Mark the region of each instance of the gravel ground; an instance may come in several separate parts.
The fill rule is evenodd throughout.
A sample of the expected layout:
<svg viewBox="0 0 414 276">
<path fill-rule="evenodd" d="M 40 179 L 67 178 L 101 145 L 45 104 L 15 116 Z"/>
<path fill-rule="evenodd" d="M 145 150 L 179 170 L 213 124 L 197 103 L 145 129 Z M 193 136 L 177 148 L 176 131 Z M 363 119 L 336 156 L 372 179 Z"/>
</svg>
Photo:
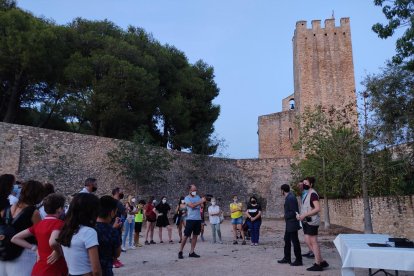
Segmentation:
<svg viewBox="0 0 414 276">
<path fill-rule="evenodd" d="M 264 220 L 261 227 L 259 246 L 251 247 L 249 241 L 244 245 L 232 245 L 232 230 L 230 222 L 226 220 L 221 226 L 224 244 L 212 244 L 211 229 L 208 222 L 205 228 L 204 243 L 199 237 L 195 252 L 202 256 L 198 259 L 188 257 L 190 246 L 189 242 L 184 249 L 184 259 L 179 260 L 177 255 L 179 250 L 177 230 L 174 226 L 173 234 L 174 244 L 165 243 L 167 235 L 165 228 L 163 235 L 164 239 L 164 244 L 158 244 L 158 229 L 156 228 L 154 234 L 154 239 L 157 244 L 144 246 L 121 254 L 120 259 L 126 266 L 114 270 L 115 275 L 219 275 L 340 275 L 341 260 L 332 241 L 338 233 L 353 233 L 347 229 L 335 227 L 328 232 L 321 230 L 319 238 L 323 257 L 330 265 L 324 272 L 309 272 L 305 269 L 312 265 L 315 260 L 303 258 L 304 266 L 294 267 L 284 264 L 278 264 L 277 260 L 283 258 L 283 248 L 284 220 Z M 303 231 L 299 231 L 299 238 L 301 242 L 302 253 L 307 252 L 307 248 L 303 241 Z M 368 269 L 356 269 L 356 276 L 368 275 Z M 401 276 L 414 275 L 414 273 L 399 272 Z M 139 238 L 142 244 L 146 240 Z M 292 251 L 292 259 L 295 256 Z"/>
</svg>

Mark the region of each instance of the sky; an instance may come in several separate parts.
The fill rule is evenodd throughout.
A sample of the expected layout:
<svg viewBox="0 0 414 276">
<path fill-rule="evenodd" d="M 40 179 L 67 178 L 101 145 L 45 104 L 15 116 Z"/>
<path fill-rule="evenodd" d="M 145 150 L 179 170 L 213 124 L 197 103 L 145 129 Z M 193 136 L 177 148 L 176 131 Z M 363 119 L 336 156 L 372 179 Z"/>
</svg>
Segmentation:
<svg viewBox="0 0 414 276">
<path fill-rule="evenodd" d="M 362 92 L 361 82 L 367 74 L 378 73 L 380 69 L 395 53 L 395 37 L 385 40 L 379 39 L 371 29 L 372 25 L 378 22 L 386 22 L 380 7 L 375 7 L 372 0 L 296 0 L 292 1 L 268 0 L 156 0 L 150 1 L 136 0 L 18 0 L 18 6 L 39 16 L 54 20 L 58 24 L 67 24 L 77 17 L 93 20 L 101 20 L 108 19 L 124 29 L 130 25 L 144 28 L 163 44 L 172 45 L 185 53 L 191 64 L 201 59 L 214 67 L 216 83 L 220 89 L 220 94 L 213 102 L 221 106 L 221 113 L 215 124 L 215 135 L 224 141 L 225 146 L 219 150 L 219 154 L 232 158 L 242 159 L 258 157 L 258 116 L 282 111 L 281 100 L 293 92 L 293 58 L 292 39 L 296 21 L 307 20 L 309 29 L 311 20 L 318 19 L 323 21 L 334 16 L 338 27 L 340 17 L 350 17 L 356 90 Z"/>
</svg>

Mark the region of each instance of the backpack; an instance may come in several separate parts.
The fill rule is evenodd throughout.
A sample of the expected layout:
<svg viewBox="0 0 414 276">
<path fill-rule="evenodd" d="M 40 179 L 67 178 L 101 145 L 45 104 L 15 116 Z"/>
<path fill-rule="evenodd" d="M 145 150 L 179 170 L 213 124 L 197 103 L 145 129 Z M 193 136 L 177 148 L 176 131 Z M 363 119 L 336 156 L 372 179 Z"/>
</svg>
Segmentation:
<svg viewBox="0 0 414 276">
<path fill-rule="evenodd" d="M 2 221 L 0 228 L 0 261 L 6 261 L 13 260 L 20 256 L 24 248 L 16 245 L 11 242 L 12 237 L 16 234 L 16 230 L 13 225 L 13 223 L 19 216 L 22 212 L 14 219 L 12 218 L 11 213 L 11 207 L 7 207 L 5 210 L 5 217 Z"/>
</svg>

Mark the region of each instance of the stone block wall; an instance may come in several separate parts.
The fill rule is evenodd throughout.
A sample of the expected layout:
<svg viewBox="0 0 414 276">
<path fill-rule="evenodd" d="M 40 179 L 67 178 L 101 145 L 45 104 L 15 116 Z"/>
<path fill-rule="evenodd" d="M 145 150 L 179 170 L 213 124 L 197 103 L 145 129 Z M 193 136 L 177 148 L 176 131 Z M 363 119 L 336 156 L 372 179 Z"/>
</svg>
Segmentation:
<svg viewBox="0 0 414 276">
<path fill-rule="evenodd" d="M 388 234 L 397 237 L 406 237 L 414 241 L 414 195 L 410 196 L 392 197 L 374 197 L 370 198 L 370 206 L 372 215 L 373 229 L 374 233 Z M 364 215 L 363 202 L 362 198 L 356 198 L 352 199 L 337 199 L 328 201 L 331 223 L 339 225 L 360 231 L 364 231 Z M 321 206 L 324 207 L 323 202 L 321 202 Z M 321 213 L 323 216 L 323 211 Z"/>
<path fill-rule="evenodd" d="M 179 196 L 187 194 L 187 186 L 192 183 L 197 184 L 200 194 L 208 193 L 218 197 L 218 202 L 228 213 L 228 206 L 231 201 L 233 194 L 237 194 L 242 201 L 246 202 L 251 194 L 257 195 L 263 205 L 265 216 L 270 217 L 282 217 L 283 202 L 279 195 L 280 185 L 288 182 L 290 175 L 290 159 L 284 158 L 263 160 L 255 159 L 238 160 L 215 158 L 178 152 L 170 152 L 175 158 L 171 165 L 171 170 L 165 173 L 164 181 L 158 181 L 145 188 L 138 187 L 123 177 L 119 176 L 117 171 L 109 170 L 110 164 L 107 154 L 117 147 L 119 140 L 31 127 L 4 123 L 0 123 L 0 174 L 7 173 L 13 173 L 21 180 L 35 179 L 40 181 L 53 183 L 58 191 L 67 195 L 77 192 L 83 187 L 84 180 L 88 177 L 94 177 L 98 179 L 98 195 L 109 194 L 113 188 L 117 186 L 124 188 L 126 194 L 135 194 L 141 199 L 153 195 L 159 200 L 161 196 L 166 195 L 170 203 L 175 206 L 178 201 Z"/>
</svg>

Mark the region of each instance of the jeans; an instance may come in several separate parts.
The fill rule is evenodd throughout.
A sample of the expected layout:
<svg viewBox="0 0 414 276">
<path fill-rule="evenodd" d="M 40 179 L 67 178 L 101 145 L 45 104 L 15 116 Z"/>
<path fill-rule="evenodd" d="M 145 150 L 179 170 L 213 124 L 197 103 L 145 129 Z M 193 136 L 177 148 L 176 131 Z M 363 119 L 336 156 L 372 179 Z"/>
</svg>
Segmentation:
<svg viewBox="0 0 414 276">
<path fill-rule="evenodd" d="M 284 248 L 284 258 L 289 261 L 291 261 L 291 243 L 293 243 L 295 258 L 296 256 L 296 261 L 302 261 L 301 250 L 301 249 L 298 237 L 298 231 L 293 231 L 295 232 L 285 232 L 284 239 L 285 243 Z"/>
<path fill-rule="evenodd" d="M 261 220 L 256 220 L 252 222 L 249 220 L 246 221 L 246 222 L 250 230 L 251 238 L 251 242 L 253 243 L 257 243 L 259 242 L 260 228 L 261 224 Z"/>
<path fill-rule="evenodd" d="M 124 225 L 124 231 L 122 239 L 122 246 L 125 247 L 127 236 L 129 236 L 129 246 L 132 246 L 133 244 L 133 235 L 135 226 L 135 222 L 133 219 L 132 222 L 128 222 L 128 220 L 125 220 Z"/>
<path fill-rule="evenodd" d="M 216 231 L 220 242 L 222 241 L 221 236 L 220 223 L 217 224 L 211 224 L 212 233 L 213 237 L 213 241 L 215 244 L 216 240 Z"/>
</svg>

